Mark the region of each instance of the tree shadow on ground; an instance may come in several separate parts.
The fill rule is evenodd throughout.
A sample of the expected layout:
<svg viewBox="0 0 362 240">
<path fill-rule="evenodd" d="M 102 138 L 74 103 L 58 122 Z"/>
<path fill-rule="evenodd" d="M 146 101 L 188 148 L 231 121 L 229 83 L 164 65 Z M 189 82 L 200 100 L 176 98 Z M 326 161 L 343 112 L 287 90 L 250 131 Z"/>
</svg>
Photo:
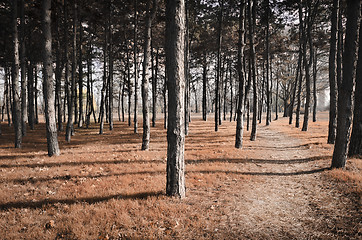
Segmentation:
<svg viewBox="0 0 362 240">
<path fill-rule="evenodd" d="M 11 208 L 31 208 L 33 209 L 42 208 L 47 205 L 56 204 L 67 204 L 86 203 L 93 204 L 106 201 L 113 199 L 126 199 L 124 200 L 130 199 L 132 200 L 145 199 L 149 197 L 157 197 L 165 194 L 161 191 L 156 191 L 154 192 L 145 192 L 130 194 L 118 194 L 106 196 L 97 196 L 85 198 L 65 199 L 46 199 L 38 201 L 23 201 L 11 202 L 0 204 L 0 209 L 5 210 Z"/>
</svg>

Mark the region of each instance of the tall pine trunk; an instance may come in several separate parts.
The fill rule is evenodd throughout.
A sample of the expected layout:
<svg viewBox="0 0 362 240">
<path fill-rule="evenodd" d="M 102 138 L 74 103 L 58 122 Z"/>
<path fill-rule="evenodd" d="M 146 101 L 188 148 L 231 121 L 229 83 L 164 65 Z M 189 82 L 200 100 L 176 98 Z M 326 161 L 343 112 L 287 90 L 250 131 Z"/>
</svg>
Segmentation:
<svg viewBox="0 0 362 240">
<path fill-rule="evenodd" d="M 220 99 L 219 101 L 220 95 L 220 87 L 221 67 L 221 54 L 222 34 L 223 18 L 223 14 L 224 0 L 221 0 L 220 7 L 220 9 L 218 19 L 218 23 L 217 44 L 217 60 L 216 73 L 215 94 L 215 131 L 218 131 L 218 127 L 220 122 L 220 115 L 219 111 L 220 109 L 219 104 L 220 106 Z"/>
<path fill-rule="evenodd" d="M 43 56 L 43 79 L 44 77 L 43 86 L 43 92 L 45 107 L 46 130 L 47 140 L 48 155 L 51 156 L 55 155 L 56 156 L 60 154 L 57 135 L 57 130 L 55 106 L 55 100 L 53 80 L 52 52 L 52 47 L 51 24 L 51 0 L 43 0 L 43 15 L 42 24 L 44 41 Z"/>
<path fill-rule="evenodd" d="M 356 82 L 354 100 L 353 124 L 350 143 L 349 148 L 349 156 L 362 155 L 362 18 L 360 22 L 359 37 L 359 44 L 358 57 L 356 77 Z"/>
<path fill-rule="evenodd" d="M 348 151 L 350 134 L 352 119 L 353 93 L 355 70 L 356 55 L 358 35 L 358 23 L 360 15 L 361 2 L 358 0 L 347 1 L 347 18 L 346 27 L 345 50 L 343 57 L 343 72 L 342 81 L 339 89 L 337 127 L 337 131 L 331 167 L 334 168 L 343 168 L 345 167 Z"/>
<path fill-rule="evenodd" d="M 244 22 L 245 14 L 245 0 L 242 0 L 241 5 L 240 3 L 239 24 L 239 29 L 238 52 L 238 68 L 237 68 L 239 84 L 238 103 L 237 115 L 236 136 L 235 148 L 241 149 L 242 148 L 243 138 L 243 129 L 244 121 L 243 123 L 244 113 L 244 102 L 245 80 L 245 76 L 244 69 L 242 65 L 244 56 L 244 47 L 245 43 L 244 36 L 245 29 L 244 25 L 245 21 Z"/>
<path fill-rule="evenodd" d="M 184 57 L 185 17 L 185 4 L 184 0 L 166 0 L 166 63 L 168 83 L 168 103 L 168 119 L 167 140 L 168 144 L 167 151 L 167 175 L 166 194 L 172 196 L 177 196 L 181 198 L 185 197 L 186 190 L 185 183 L 184 143 L 185 139 L 184 116 L 184 90 L 185 86 Z"/>
<path fill-rule="evenodd" d="M 202 108 L 203 120 L 206 121 L 207 119 L 207 83 L 207 56 L 206 51 L 204 51 L 203 56 L 203 76 L 202 80 L 203 82 L 202 87 L 203 85 L 202 100 Z"/>
<path fill-rule="evenodd" d="M 15 148 L 21 148 L 22 140 L 22 127 L 21 110 L 19 82 L 18 80 L 19 78 L 19 40 L 18 36 L 17 15 L 17 1 L 12 1 L 12 10 L 13 10 L 12 14 L 13 36 L 12 35 L 13 41 L 13 54 L 12 77 L 12 86 L 13 108 L 13 120 L 15 135 Z"/>
<path fill-rule="evenodd" d="M 153 7 L 150 11 L 151 0 L 147 0 L 147 12 L 145 24 L 144 49 L 143 71 L 142 74 L 142 102 L 143 124 L 143 130 L 142 145 L 141 150 L 149 150 L 150 134 L 149 108 L 149 87 L 150 71 L 151 61 L 150 57 L 151 51 L 151 33 L 152 21 L 155 16 L 156 10 L 156 0 L 153 0 Z"/>
<path fill-rule="evenodd" d="M 79 103 L 79 115 L 78 126 L 79 128 L 83 127 L 84 118 L 83 105 L 83 31 L 82 20 L 80 17 L 79 26 L 79 71 L 79 77 L 78 81 L 79 91 L 78 99 Z"/>
<path fill-rule="evenodd" d="M 255 141 L 256 139 L 257 124 L 257 120 L 258 106 L 257 108 L 258 101 L 257 86 L 256 65 L 254 39 L 254 33 L 256 22 L 256 1 L 254 0 L 249 0 L 248 3 L 249 26 L 249 38 L 250 46 L 251 72 L 251 76 L 253 84 L 253 113 L 252 126 L 252 130 L 250 138 L 251 141 Z"/>
<path fill-rule="evenodd" d="M 336 67 L 336 59 L 337 37 L 338 14 L 339 8 L 339 0 L 333 0 L 333 5 L 331 17 L 331 34 L 330 38 L 329 61 L 329 76 L 330 98 L 329 120 L 328 133 L 328 138 L 327 143 L 332 144 L 335 142 L 337 122 L 337 90 Z"/>
<path fill-rule="evenodd" d="M 21 0 L 21 19 L 20 23 L 21 25 L 21 29 L 20 34 L 21 32 L 20 43 L 20 58 L 21 78 L 21 122 L 22 128 L 21 126 L 23 136 L 26 136 L 26 130 L 27 110 L 27 99 L 26 84 L 27 86 L 26 79 L 26 73 L 25 44 L 25 21 L 24 4 L 24 0 Z"/>
<path fill-rule="evenodd" d="M 134 133 L 137 133 L 138 131 L 138 122 L 137 118 L 138 108 L 138 65 L 137 57 L 138 53 L 137 46 L 137 39 L 138 19 L 138 15 L 137 4 L 137 0 L 134 0 L 134 53 L 134 90 L 135 88 L 134 97 Z"/>
</svg>

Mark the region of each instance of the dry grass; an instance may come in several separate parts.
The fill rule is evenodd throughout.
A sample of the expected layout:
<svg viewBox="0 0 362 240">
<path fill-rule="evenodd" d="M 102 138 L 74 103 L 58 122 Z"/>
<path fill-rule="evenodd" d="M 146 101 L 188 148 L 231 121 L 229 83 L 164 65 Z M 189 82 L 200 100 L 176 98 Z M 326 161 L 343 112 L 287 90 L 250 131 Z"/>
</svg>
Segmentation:
<svg viewBox="0 0 362 240">
<path fill-rule="evenodd" d="M 6 239 L 207 239 L 314 238 L 325 238 L 342 236 L 327 225 L 315 226 L 305 219 L 310 217 L 319 218 L 309 213 L 305 217 L 301 207 L 300 226 L 293 219 L 293 208 L 299 205 L 305 206 L 306 211 L 311 211 L 307 200 L 310 189 L 300 192 L 306 176 L 310 181 L 317 176 L 325 176 L 316 180 L 339 179 L 338 186 L 361 186 L 360 160 L 354 160 L 345 171 L 323 171 L 330 161 L 331 147 L 325 143 L 326 122 L 322 121 L 311 125 L 309 132 L 301 134 L 298 130 L 287 125 L 284 118 L 268 127 L 261 126 L 257 142 L 248 141 L 249 133 L 245 132 L 244 148 L 240 151 L 234 148 L 235 123 L 224 122 L 217 133 L 213 132 L 213 121 L 205 122 L 196 119 L 190 126 L 190 134 L 186 139 L 187 198 L 182 200 L 166 197 L 164 193 L 166 177 L 166 132 L 162 128 L 162 121 L 157 122 L 157 127 L 151 129 L 150 151 L 140 151 L 142 134 L 133 134 L 133 130 L 124 123 L 115 122 L 115 129 L 99 137 L 97 126 L 93 125 L 90 129 L 78 129 L 70 144 L 64 142 L 64 133 L 60 134 L 61 157 L 47 158 L 44 125 L 40 124 L 24 138 L 23 148 L 19 150 L 12 148 L 12 130 L 2 123 L 3 134 L 0 139 L 0 238 Z M 270 144 L 273 129 L 292 138 L 299 138 L 289 146 Z M 343 234 L 352 238 L 358 236 L 360 230 L 345 226 Z M 274 205 L 260 204 L 265 197 L 273 201 Z M 286 193 L 287 188 L 299 190 Z M 336 207 L 331 199 L 331 208 Z M 292 200 L 294 205 L 286 206 Z M 357 212 L 348 211 L 355 216 Z M 327 194 L 326 198 L 334 197 Z"/>
</svg>

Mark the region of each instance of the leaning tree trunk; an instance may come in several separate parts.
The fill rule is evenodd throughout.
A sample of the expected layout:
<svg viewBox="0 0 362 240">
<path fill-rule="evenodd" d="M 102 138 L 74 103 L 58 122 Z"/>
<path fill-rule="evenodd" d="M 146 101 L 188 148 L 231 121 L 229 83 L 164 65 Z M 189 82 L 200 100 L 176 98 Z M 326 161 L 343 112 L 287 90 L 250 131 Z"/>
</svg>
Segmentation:
<svg viewBox="0 0 362 240">
<path fill-rule="evenodd" d="M 13 54 L 12 77 L 12 86 L 13 108 L 13 120 L 15 135 L 15 148 L 21 148 L 22 140 L 22 133 L 21 114 L 20 95 L 18 78 L 19 80 L 19 40 L 18 36 L 17 17 L 17 1 L 12 1 L 13 5 L 12 4 L 13 11 L 12 15 L 13 35 Z"/>
<path fill-rule="evenodd" d="M 254 35 L 254 30 L 256 23 L 256 5 L 255 7 L 256 1 L 254 0 L 249 0 L 248 8 L 249 22 L 249 36 L 250 46 L 251 52 L 250 50 L 251 68 L 251 72 L 253 84 L 253 113 L 252 126 L 252 130 L 250 138 L 251 142 L 256 140 L 257 120 L 258 106 L 257 108 L 258 100 L 257 88 L 256 69 L 255 56 Z"/>
<path fill-rule="evenodd" d="M 166 194 L 172 196 L 177 196 L 184 199 L 186 190 L 185 183 L 184 145 L 185 138 L 184 117 L 184 90 L 185 86 L 184 57 L 185 18 L 185 4 L 184 0 L 167 0 L 166 3 L 166 65 L 168 76 L 168 99 L 169 103 L 168 108 L 168 121 L 167 140 L 168 144 L 167 151 L 167 177 Z"/>
<path fill-rule="evenodd" d="M 151 0 L 148 0 L 146 10 L 147 8 L 147 13 L 145 25 L 144 48 L 143 72 L 142 77 L 142 102 L 143 124 L 143 130 L 142 145 L 141 150 L 149 150 L 150 134 L 149 108 L 149 86 L 150 72 L 150 68 L 151 38 L 151 33 L 152 21 L 155 16 L 156 10 L 156 0 L 153 0 L 153 7 L 150 11 Z"/>
<path fill-rule="evenodd" d="M 337 122 L 337 91 L 336 68 L 336 59 L 337 37 L 337 24 L 338 18 L 339 0 L 333 0 L 333 5 L 331 19 L 331 34 L 330 38 L 329 61 L 329 76 L 330 98 L 329 121 L 328 134 L 328 138 L 327 143 L 332 144 L 335 142 Z"/>
<path fill-rule="evenodd" d="M 238 67 L 237 69 L 239 81 L 238 107 L 237 112 L 236 138 L 235 147 L 239 149 L 243 148 L 242 147 L 243 135 L 243 127 L 244 121 L 243 123 L 244 113 L 244 102 L 245 80 L 245 73 L 244 73 L 242 64 L 244 56 L 244 44 L 245 46 L 244 38 L 244 34 L 245 30 L 244 26 L 245 20 L 244 22 L 245 14 L 245 0 L 242 0 L 241 5 L 240 3 L 239 24 L 239 30 L 238 53 Z"/>
<path fill-rule="evenodd" d="M 355 94 L 354 99 L 354 103 L 353 126 L 349 149 L 349 156 L 362 155 L 362 20 L 360 21 L 359 40 L 359 47 L 357 67 L 356 78 Z"/>
<path fill-rule="evenodd" d="M 44 38 L 43 59 L 43 92 L 45 107 L 46 131 L 47 137 L 47 141 L 48 155 L 51 156 L 55 155 L 56 156 L 60 154 L 57 135 L 57 130 L 55 106 L 55 100 L 53 80 L 52 52 L 52 47 L 51 24 L 51 0 L 43 0 L 43 18 L 42 25 Z"/>
<path fill-rule="evenodd" d="M 336 139 L 334 149 L 331 167 L 334 168 L 343 168 L 345 167 L 348 151 L 351 126 L 352 119 L 353 93 L 355 70 L 356 55 L 358 35 L 358 24 L 360 13 L 361 2 L 358 0 L 347 1 L 347 18 L 346 27 L 345 50 L 343 57 L 343 71 L 342 82 L 339 89 L 338 106 L 337 129 Z"/>
</svg>

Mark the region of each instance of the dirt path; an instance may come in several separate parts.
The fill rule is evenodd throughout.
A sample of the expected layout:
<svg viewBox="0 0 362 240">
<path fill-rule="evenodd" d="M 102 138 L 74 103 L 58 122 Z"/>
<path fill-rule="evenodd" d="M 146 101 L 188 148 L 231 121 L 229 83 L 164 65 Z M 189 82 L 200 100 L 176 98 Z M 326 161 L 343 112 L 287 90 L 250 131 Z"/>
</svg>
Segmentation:
<svg viewBox="0 0 362 240">
<path fill-rule="evenodd" d="M 260 149 L 259 154 L 260 159 L 253 161 L 246 166 L 249 170 L 251 175 L 257 175 L 250 183 L 249 187 L 238 194 L 239 201 L 232 206 L 233 217 L 229 217 L 229 225 L 232 231 L 246 238 L 258 239 L 262 238 L 283 239 L 357 239 L 362 235 L 351 235 L 350 230 L 357 232 L 361 230 L 361 224 L 356 216 L 361 216 L 348 198 L 331 186 L 331 182 L 326 182 L 322 172 L 329 166 L 329 161 L 322 156 L 316 156 L 309 146 L 302 143 L 299 139 L 293 138 L 285 133 L 272 127 L 260 127 L 258 134 L 258 143 L 250 145 Z"/>
</svg>

